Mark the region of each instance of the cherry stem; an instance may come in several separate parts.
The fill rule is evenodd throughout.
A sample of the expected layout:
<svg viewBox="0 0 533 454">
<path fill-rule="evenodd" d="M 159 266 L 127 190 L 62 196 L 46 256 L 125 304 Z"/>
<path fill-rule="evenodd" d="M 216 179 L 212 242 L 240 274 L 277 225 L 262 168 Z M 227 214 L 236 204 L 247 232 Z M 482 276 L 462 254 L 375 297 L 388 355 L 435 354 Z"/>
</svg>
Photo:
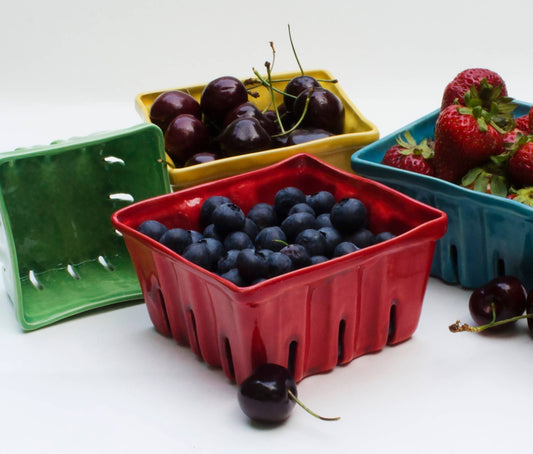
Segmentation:
<svg viewBox="0 0 533 454">
<path fill-rule="evenodd" d="M 302 114 L 298 120 L 289 130 L 285 131 L 280 123 L 281 129 L 282 127 L 282 133 L 280 134 L 274 135 L 271 137 L 278 137 L 289 133 L 297 129 L 302 122 L 307 112 L 311 96 L 315 88 L 311 87 L 308 94 L 306 98 L 306 100 Z M 278 116 L 279 118 L 279 113 Z"/>
<path fill-rule="evenodd" d="M 289 38 L 292 50 L 297 63 L 301 73 L 301 75 L 304 75 L 304 72 L 301 65 L 297 55 L 293 41 L 291 32 L 290 25 L 288 25 L 288 30 Z"/>
<path fill-rule="evenodd" d="M 265 62 L 265 66 L 267 71 L 268 83 L 268 88 L 270 92 L 271 99 L 278 122 L 283 135 L 285 132 L 285 130 L 282 123 L 280 116 L 278 107 L 275 99 L 274 92 L 271 80 L 271 67 L 269 62 Z"/>
<path fill-rule="evenodd" d="M 458 320 L 453 324 L 449 326 L 449 330 L 453 333 L 462 332 L 466 331 L 479 333 L 487 329 L 503 325 L 514 322 L 521 319 L 526 319 L 533 318 L 533 313 L 525 314 L 498 321 L 496 321 L 496 315 L 495 304 L 491 302 L 492 312 L 492 318 L 491 322 L 483 325 L 476 326 L 472 326 L 466 323 L 462 323 Z"/>
<path fill-rule="evenodd" d="M 289 397 L 294 400 L 297 404 L 310 414 L 315 417 L 321 420 L 328 421 L 333 421 L 338 420 L 341 418 L 339 417 L 326 417 L 319 415 L 311 410 L 306 406 L 293 394 L 291 390 L 288 390 Z"/>
</svg>

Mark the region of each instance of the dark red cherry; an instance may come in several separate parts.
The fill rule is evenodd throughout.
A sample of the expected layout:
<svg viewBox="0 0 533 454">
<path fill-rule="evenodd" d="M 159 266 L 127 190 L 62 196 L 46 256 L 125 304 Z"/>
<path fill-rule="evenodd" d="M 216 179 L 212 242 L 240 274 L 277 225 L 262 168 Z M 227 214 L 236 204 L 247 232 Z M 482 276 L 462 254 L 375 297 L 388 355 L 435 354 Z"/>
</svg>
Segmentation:
<svg viewBox="0 0 533 454">
<path fill-rule="evenodd" d="M 174 118 L 168 126 L 164 136 L 165 145 L 165 149 L 176 165 L 182 165 L 193 155 L 205 148 L 209 140 L 207 129 L 201 120 L 192 115 L 187 114 L 183 114 Z"/>
<path fill-rule="evenodd" d="M 151 122 L 155 124 L 165 131 L 172 119 L 181 114 L 189 114 L 201 119 L 202 117 L 201 107 L 197 100 L 187 93 L 177 90 L 171 90 L 160 94 L 154 101 L 150 109 L 149 115 Z"/>
<path fill-rule="evenodd" d="M 185 162 L 184 166 L 190 166 L 198 164 L 200 164 L 213 161 L 220 158 L 220 157 L 217 153 L 206 151 L 202 152 L 199 152 L 193 155 Z"/>
<path fill-rule="evenodd" d="M 259 121 L 261 125 L 269 134 L 273 134 L 276 132 L 277 128 L 275 124 L 271 119 L 264 115 L 258 107 L 254 104 L 250 102 L 246 102 L 237 106 L 227 113 L 224 121 L 223 126 L 226 127 L 233 121 L 239 118 L 254 118 Z"/>
<path fill-rule="evenodd" d="M 308 90 L 313 87 L 320 87 L 320 84 L 314 77 L 305 75 L 299 75 L 291 79 L 287 84 L 284 90 L 285 93 L 284 98 L 284 103 L 287 108 L 287 110 L 292 111 L 295 100 L 298 95 L 304 91 Z"/>
<path fill-rule="evenodd" d="M 203 112 L 210 122 L 221 125 L 227 113 L 235 107 L 248 101 L 248 95 L 245 85 L 237 78 L 230 76 L 223 76 L 213 80 L 206 85 L 201 95 L 200 104 Z"/>
<path fill-rule="evenodd" d="M 345 112 L 343 103 L 333 92 L 321 87 L 313 88 L 309 101 L 305 115 L 301 124 L 302 127 L 313 128 L 321 128 L 336 134 L 340 134 L 344 132 Z M 300 118 L 304 112 L 305 107 L 309 91 L 307 90 L 298 95 L 294 104 L 294 111 L 296 118 Z"/>
<path fill-rule="evenodd" d="M 522 283 L 518 278 L 511 276 L 500 276 L 474 290 L 471 295 L 469 301 L 469 309 L 472 319 L 479 325 L 484 325 L 492 322 L 495 316 L 495 321 L 505 320 L 514 317 L 519 316 L 524 312 L 526 305 L 527 292 Z"/>
<path fill-rule="evenodd" d="M 528 294 L 526 302 L 526 312 L 528 315 L 527 321 L 529 330 L 531 335 L 533 336 L 533 289 L 531 289 Z"/>
<path fill-rule="evenodd" d="M 289 133 L 287 141 L 287 145 L 295 145 L 332 136 L 332 133 L 323 129 L 315 128 L 304 129 L 302 128 L 298 128 Z"/>
<path fill-rule="evenodd" d="M 219 142 L 220 148 L 227 156 L 232 156 L 265 150 L 272 147 L 272 142 L 270 136 L 256 119 L 252 118 L 241 118 L 235 120 L 226 127 L 219 137 Z"/>
<path fill-rule="evenodd" d="M 295 405 L 294 399 L 289 394 L 289 390 L 295 396 L 297 396 L 297 390 L 295 381 L 287 369 L 279 365 L 270 363 L 266 363 L 258 367 L 239 387 L 238 400 L 240 407 L 245 414 L 253 420 L 265 422 L 280 422 L 285 420 L 291 413 Z"/>
</svg>

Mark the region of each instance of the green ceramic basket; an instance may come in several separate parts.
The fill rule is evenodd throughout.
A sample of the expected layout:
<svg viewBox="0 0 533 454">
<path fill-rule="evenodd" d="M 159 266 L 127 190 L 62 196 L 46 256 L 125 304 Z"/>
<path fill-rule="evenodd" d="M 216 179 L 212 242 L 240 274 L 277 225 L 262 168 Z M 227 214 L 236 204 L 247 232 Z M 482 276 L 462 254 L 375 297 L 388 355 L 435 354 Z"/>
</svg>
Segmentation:
<svg viewBox="0 0 533 454">
<path fill-rule="evenodd" d="M 7 294 L 14 306 L 17 318 L 24 330 L 33 330 L 88 310 L 116 303 L 143 298 L 140 286 L 122 237 L 113 227 L 109 219 L 115 211 L 133 202 L 170 192 L 169 176 L 164 163 L 164 149 L 162 133 L 156 126 L 143 124 L 119 131 L 95 134 L 87 137 L 54 142 L 50 145 L 16 150 L 0 154 L 0 265 Z"/>
</svg>

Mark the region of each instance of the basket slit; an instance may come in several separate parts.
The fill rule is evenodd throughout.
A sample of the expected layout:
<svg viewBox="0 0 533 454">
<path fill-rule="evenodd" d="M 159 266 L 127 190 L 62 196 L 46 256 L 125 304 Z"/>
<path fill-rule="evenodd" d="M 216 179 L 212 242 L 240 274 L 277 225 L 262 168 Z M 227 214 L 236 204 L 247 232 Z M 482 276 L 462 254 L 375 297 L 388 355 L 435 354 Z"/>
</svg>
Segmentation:
<svg viewBox="0 0 533 454">
<path fill-rule="evenodd" d="M 110 262 L 106 260 L 104 256 L 100 255 L 99 257 L 98 255 L 98 261 L 103 267 L 109 271 L 114 271 L 114 267 Z"/>
<path fill-rule="evenodd" d="M 134 202 L 134 198 L 131 194 L 127 193 L 113 193 L 108 195 L 110 200 L 115 200 L 129 202 L 133 203 Z"/>
<path fill-rule="evenodd" d="M 73 279 L 78 280 L 80 279 L 80 275 L 77 272 L 73 266 L 74 265 L 69 264 L 66 269 L 68 273 Z"/>
<path fill-rule="evenodd" d="M 498 258 L 496 262 L 496 274 L 499 276 L 504 276 L 506 275 L 506 271 L 505 262 L 503 259 L 499 258 Z"/>
<path fill-rule="evenodd" d="M 339 323 L 338 338 L 338 349 L 337 362 L 340 363 L 343 361 L 345 352 L 345 347 L 344 349 L 345 341 L 345 334 L 346 322 L 343 318 Z"/>
<path fill-rule="evenodd" d="M 231 347 L 231 345 L 228 338 L 226 336 L 224 339 L 225 353 L 225 355 L 226 371 L 229 378 L 233 381 L 235 381 L 235 372 L 232 354 Z"/>
<path fill-rule="evenodd" d="M 34 271 L 32 270 L 30 270 L 28 274 L 30 282 L 31 282 L 34 287 L 38 290 L 43 290 L 44 288 L 40 281 L 38 280 Z"/>
<path fill-rule="evenodd" d="M 115 156 L 107 156 L 103 158 L 106 163 L 115 164 L 125 165 L 125 161 L 122 159 Z"/>
<path fill-rule="evenodd" d="M 459 280 L 458 256 L 458 254 L 457 248 L 455 245 L 451 245 L 450 248 L 450 258 L 455 280 Z"/>
<path fill-rule="evenodd" d="M 203 360 L 201 352 L 200 347 L 197 330 L 195 317 L 191 308 L 188 312 L 190 323 L 189 338 L 189 342 L 191 346 L 198 356 Z"/>
<path fill-rule="evenodd" d="M 388 335 L 387 339 L 387 343 L 391 343 L 395 337 L 397 325 L 396 308 L 397 301 L 395 300 L 394 300 L 391 305 L 389 317 Z"/>
<path fill-rule="evenodd" d="M 289 346 L 288 360 L 288 364 L 287 368 L 291 374 L 292 375 L 294 376 L 296 368 L 295 369 L 296 363 L 297 352 L 298 346 L 298 342 L 296 341 L 292 341 Z"/>
</svg>

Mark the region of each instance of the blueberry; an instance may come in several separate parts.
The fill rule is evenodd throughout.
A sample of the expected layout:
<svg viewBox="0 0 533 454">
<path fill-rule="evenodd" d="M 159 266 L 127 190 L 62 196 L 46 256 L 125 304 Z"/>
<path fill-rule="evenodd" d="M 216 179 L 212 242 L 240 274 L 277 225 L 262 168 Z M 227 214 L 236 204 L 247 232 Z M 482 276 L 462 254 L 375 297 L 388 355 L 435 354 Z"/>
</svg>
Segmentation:
<svg viewBox="0 0 533 454">
<path fill-rule="evenodd" d="M 281 227 L 285 234 L 289 242 L 293 242 L 298 234 L 303 230 L 311 228 L 315 228 L 315 217 L 309 213 L 303 212 L 299 212 L 286 217 L 281 224 Z"/>
<path fill-rule="evenodd" d="M 300 212 L 306 212 L 311 214 L 314 216 L 316 216 L 314 209 L 308 204 L 306 203 L 297 203 L 291 207 L 287 215 L 289 216 L 289 215 Z"/>
<path fill-rule="evenodd" d="M 211 216 L 216 207 L 224 203 L 229 203 L 233 202 L 227 197 L 223 196 L 216 195 L 218 196 L 212 196 L 206 199 L 202 204 L 200 211 L 200 219 L 201 223 L 205 226 L 212 223 Z"/>
<path fill-rule="evenodd" d="M 202 239 L 204 238 L 203 234 L 195 230 L 189 230 L 189 232 L 191 236 L 192 243 L 194 243 L 198 242 Z"/>
<path fill-rule="evenodd" d="M 268 269 L 265 255 L 253 249 L 244 249 L 239 252 L 237 259 L 237 268 L 245 280 L 251 282 L 259 278 L 267 276 Z"/>
<path fill-rule="evenodd" d="M 140 233 L 144 234 L 157 241 L 159 241 L 163 234 L 168 230 L 167 227 L 158 221 L 154 220 L 146 220 L 139 225 L 137 229 Z"/>
<path fill-rule="evenodd" d="M 253 248 L 253 243 L 249 236 L 243 231 L 236 231 L 228 234 L 224 240 L 223 244 L 226 250 L 235 249 L 240 250 L 248 248 Z"/>
<path fill-rule="evenodd" d="M 260 230 L 256 223 L 252 220 L 248 218 L 245 218 L 245 223 L 243 229 L 243 230 L 250 238 L 255 239 Z"/>
<path fill-rule="evenodd" d="M 316 218 L 315 225 L 316 223 L 316 228 L 318 229 L 322 227 L 333 227 L 333 225 L 330 218 L 330 213 L 320 213 Z"/>
<path fill-rule="evenodd" d="M 236 285 L 242 287 L 246 286 L 247 284 L 245 280 L 241 275 L 238 269 L 237 268 L 233 268 L 224 273 L 220 275 L 222 278 L 226 279 Z"/>
<path fill-rule="evenodd" d="M 335 227 L 340 231 L 344 233 L 353 232 L 366 225 L 367 217 L 367 211 L 365 206 L 359 199 L 353 198 L 344 198 L 334 205 L 330 213 L 330 218 L 333 225 Z"/>
<path fill-rule="evenodd" d="M 307 196 L 306 199 L 307 203 L 312 207 L 316 215 L 319 215 L 323 213 L 329 213 L 336 201 L 334 195 L 328 191 L 323 190 Z"/>
<path fill-rule="evenodd" d="M 274 208 L 279 220 L 286 218 L 288 212 L 292 206 L 298 203 L 303 203 L 306 201 L 306 197 L 304 193 L 299 189 L 294 187 L 286 187 L 281 189 L 275 194 L 274 203 Z"/>
<path fill-rule="evenodd" d="M 347 235 L 344 238 L 345 241 L 349 241 L 353 243 L 360 248 L 364 248 L 374 244 L 374 236 L 372 232 L 368 229 L 363 227 L 354 232 Z"/>
<path fill-rule="evenodd" d="M 287 255 L 280 252 L 273 252 L 267 257 L 268 275 L 272 277 L 284 274 L 292 270 L 293 266 L 291 258 Z"/>
<path fill-rule="evenodd" d="M 224 235 L 230 232 L 238 230 L 242 230 L 245 224 L 245 216 L 240 207 L 232 203 L 222 203 L 215 208 L 211 216 L 212 221 L 217 231 Z"/>
<path fill-rule="evenodd" d="M 325 247 L 325 255 L 329 257 L 333 257 L 335 247 L 342 241 L 342 237 L 339 231 L 333 227 L 322 227 L 317 230 L 324 237 Z"/>
<path fill-rule="evenodd" d="M 290 244 L 282 248 L 280 252 L 286 255 L 291 259 L 294 269 L 302 268 L 306 266 L 310 265 L 310 257 L 307 251 L 304 246 L 297 244 Z"/>
<path fill-rule="evenodd" d="M 159 242 L 179 254 L 181 254 L 187 246 L 193 242 L 192 237 L 190 231 L 180 228 L 172 228 L 165 232 L 161 237 Z"/>
<path fill-rule="evenodd" d="M 224 238 L 224 237 L 221 233 L 217 231 L 214 224 L 211 223 L 202 231 L 203 237 L 213 238 L 218 240 L 222 242 Z"/>
<path fill-rule="evenodd" d="M 205 244 L 209 263 L 207 268 L 211 270 L 215 269 L 219 259 L 224 255 L 225 251 L 224 245 L 219 241 L 213 238 L 204 238 L 197 243 L 199 244 Z"/>
<path fill-rule="evenodd" d="M 259 232 L 254 241 L 255 245 L 257 249 L 269 249 L 273 251 L 279 251 L 285 246 L 287 242 L 287 238 L 283 230 L 278 226 L 271 226 L 263 229 Z"/>
<path fill-rule="evenodd" d="M 275 211 L 272 205 L 265 203 L 258 203 L 251 208 L 247 214 L 247 218 L 251 219 L 255 223 L 259 229 L 262 229 L 269 226 L 273 226 L 277 224 L 277 219 Z"/>
<path fill-rule="evenodd" d="M 328 257 L 319 255 L 315 255 L 317 256 L 312 256 L 310 259 L 310 264 L 312 265 L 326 262 L 329 260 Z"/>
<path fill-rule="evenodd" d="M 210 259 L 205 242 L 195 242 L 186 247 L 182 255 L 184 258 L 201 267 L 208 270 L 211 264 Z"/>
<path fill-rule="evenodd" d="M 220 275 L 225 273 L 232 269 L 237 267 L 237 258 L 240 250 L 227 250 L 218 261 L 216 271 Z"/>
<path fill-rule="evenodd" d="M 340 243 L 335 247 L 333 256 L 335 257 L 339 257 L 350 253 L 359 250 L 359 249 L 356 245 L 352 243 L 347 241 L 344 241 Z"/>
<path fill-rule="evenodd" d="M 310 256 L 319 255 L 325 255 L 327 250 L 326 240 L 324 235 L 317 230 L 313 229 L 305 229 L 296 236 L 295 243 L 304 246 Z"/>
<path fill-rule="evenodd" d="M 395 237 L 395 235 L 390 232 L 386 231 L 387 232 L 381 232 L 375 235 L 374 239 L 374 243 L 378 243 L 391 239 Z"/>
</svg>

